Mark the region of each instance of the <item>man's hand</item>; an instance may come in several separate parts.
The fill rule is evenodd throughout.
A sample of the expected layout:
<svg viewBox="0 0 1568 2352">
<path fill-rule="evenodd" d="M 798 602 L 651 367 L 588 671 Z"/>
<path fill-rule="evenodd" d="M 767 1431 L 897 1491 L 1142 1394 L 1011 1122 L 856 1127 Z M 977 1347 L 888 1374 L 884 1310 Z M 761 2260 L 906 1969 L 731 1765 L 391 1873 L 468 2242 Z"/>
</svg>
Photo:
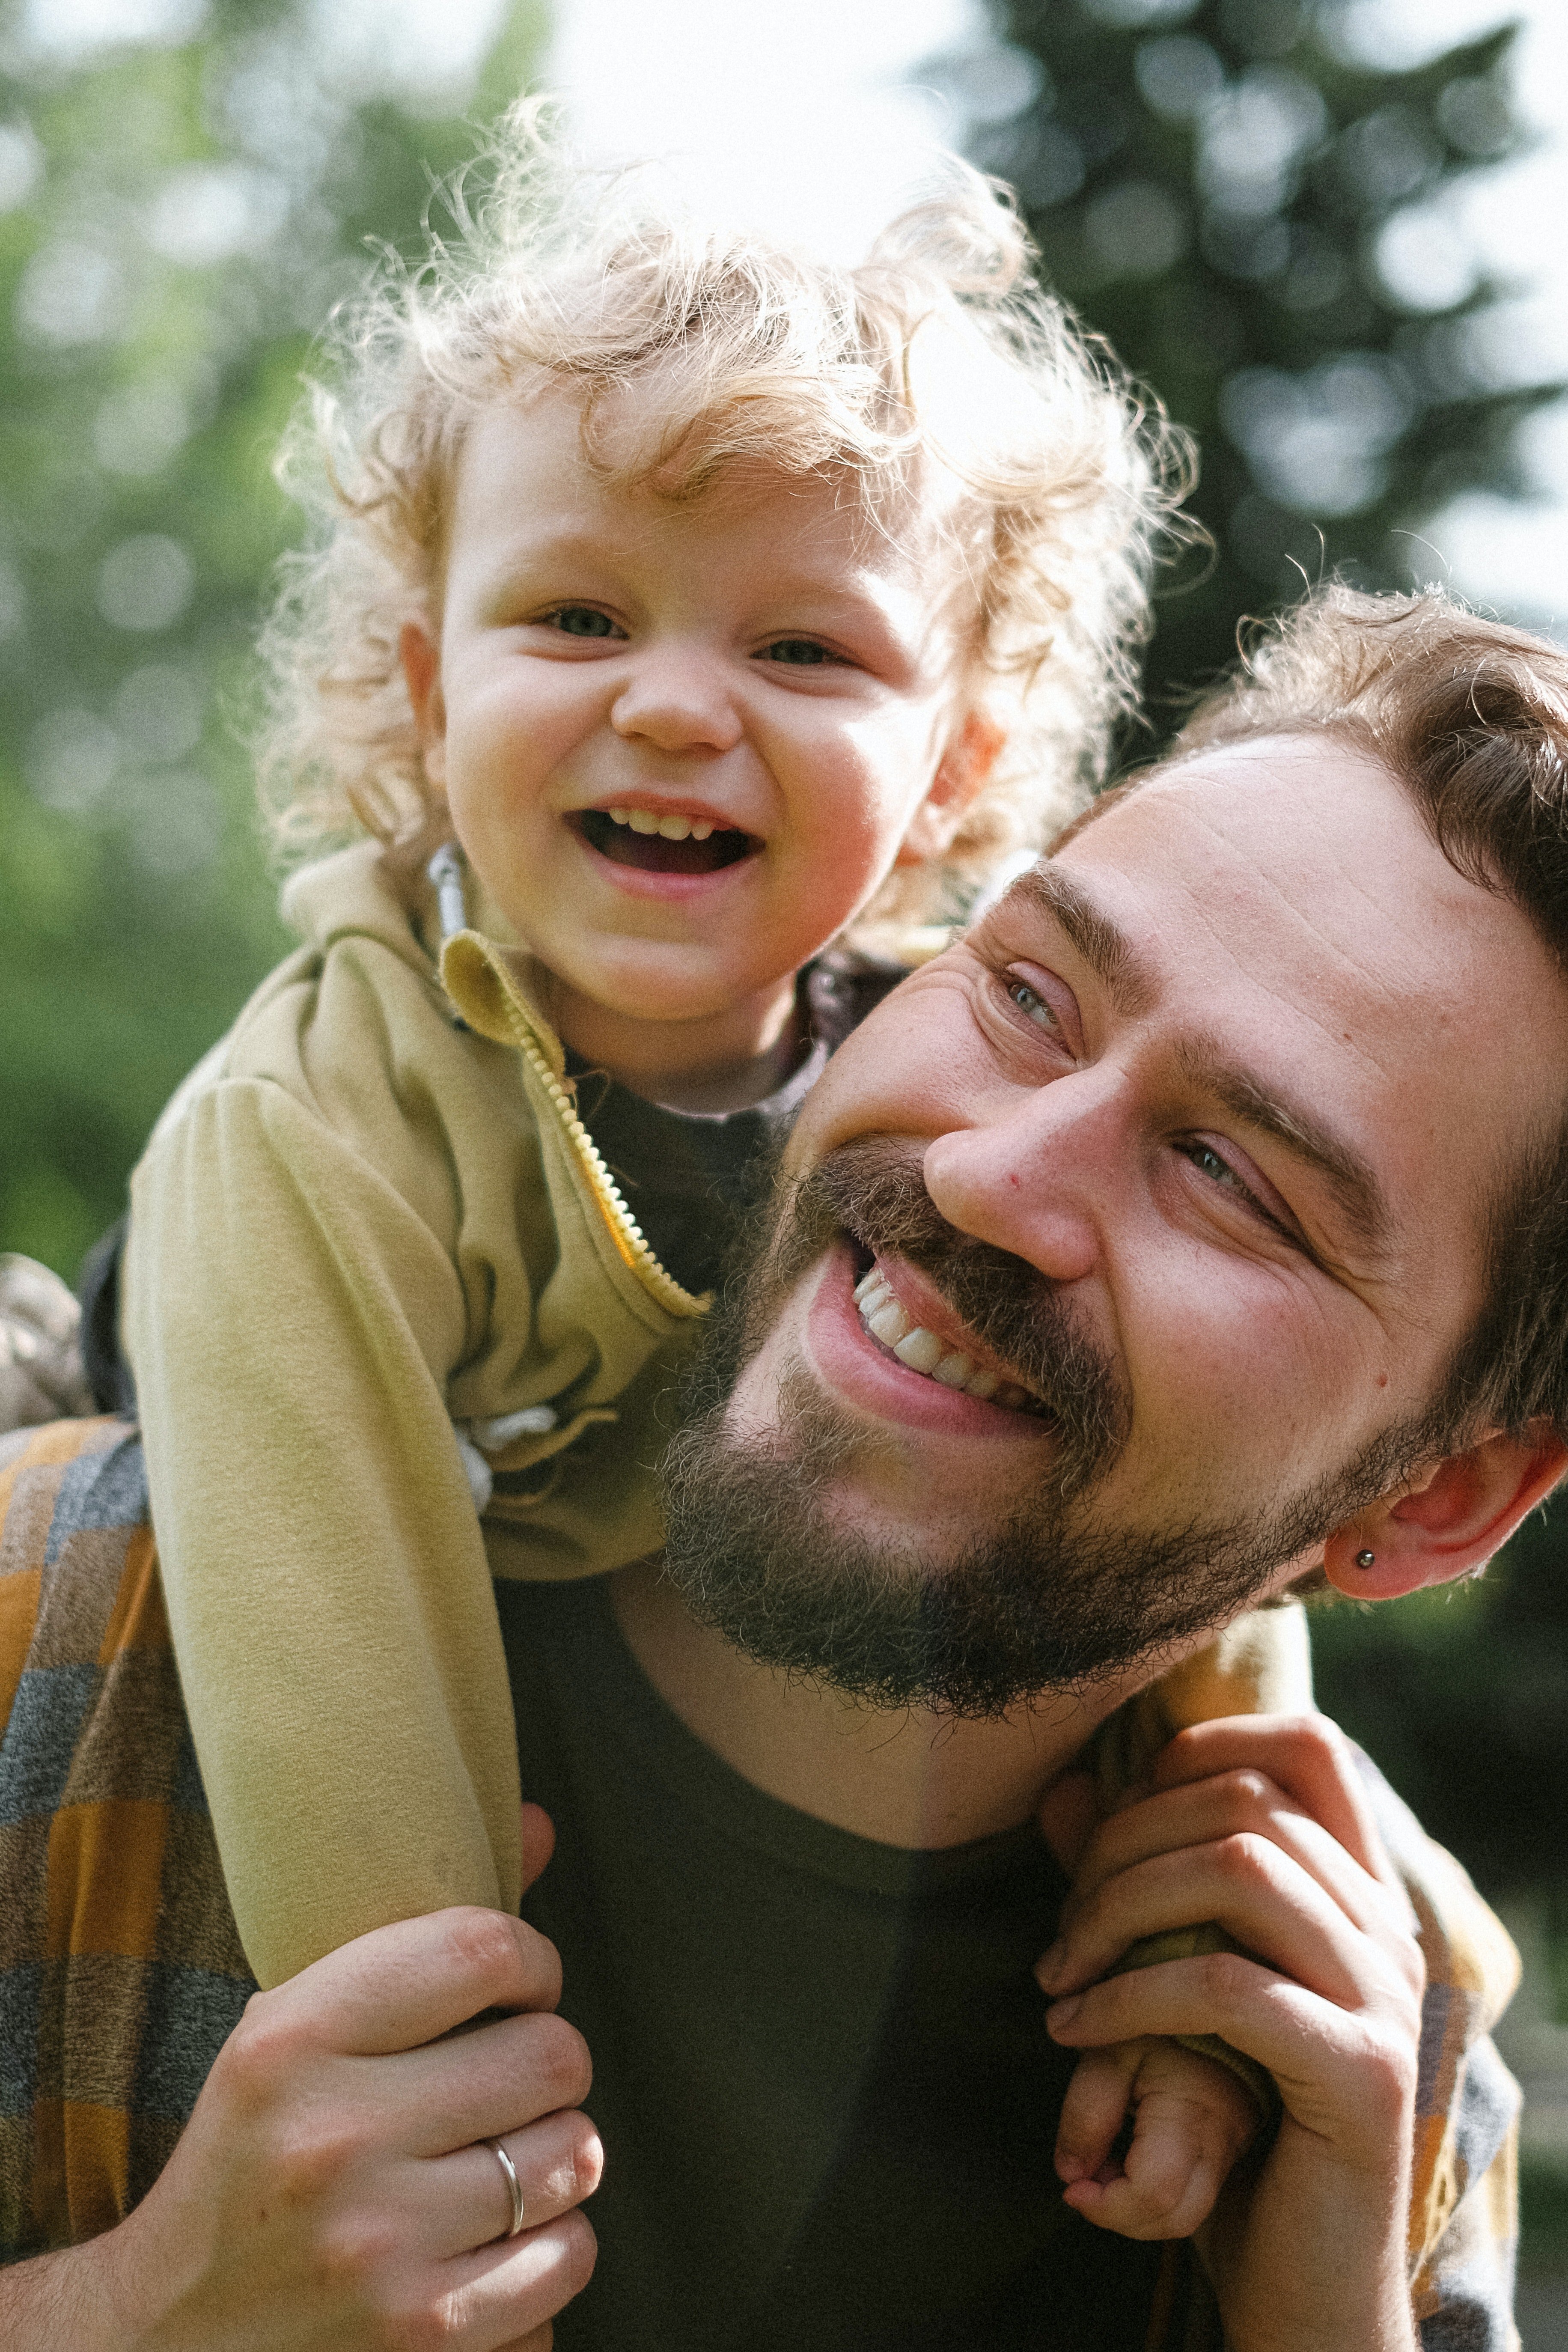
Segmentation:
<svg viewBox="0 0 1568 2352">
<path fill-rule="evenodd" d="M 529 1927 L 500 1913 L 467 1909 L 442 1913 L 368 1934 L 253 2001 L 220 2054 L 169 2165 L 142 2205 L 117 2229 L 91 2244 L 0 2276 L 0 2335 L 24 2321 L 33 2352 L 381 2352 L 438 2343 L 480 2352 L 549 2352 L 552 2318 L 588 2281 L 596 2247 L 579 2204 L 598 2185 L 603 2151 L 579 2105 L 590 2087 L 589 2053 L 575 2030 L 553 2015 L 561 1975 L 555 1949 Z M 508 2239 L 513 2208 L 493 2141 L 504 2144 L 521 2184 L 526 2227 Z M 527 1807 L 524 1837 L 538 1873 L 552 1839 L 546 1816 Z M 470 2021 L 497 2010 L 510 2013 L 464 2032 Z"/>
<path fill-rule="evenodd" d="M 1278 2084 L 1285 2109 L 1275 2144 L 1257 2168 L 1243 2166 L 1199 2240 L 1236 2352 L 1414 2352 L 1417 2340 L 1405 2277 L 1410 2165 L 1424 1970 L 1407 1900 L 1382 1847 L 1342 1737 L 1325 1719 L 1247 1717 L 1204 1724 L 1183 1732 L 1158 1759 L 1152 1792 L 1098 1828 L 1084 1856 L 1058 1942 L 1039 1967 L 1053 2037 L 1068 2047 L 1099 2048 L 1148 2035 L 1216 2033 L 1265 2065 Z M 1245 1949 L 1174 1961 L 1095 1982 L 1133 1941 L 1204 1917 L 1217 1919 Z"/>
</svg>

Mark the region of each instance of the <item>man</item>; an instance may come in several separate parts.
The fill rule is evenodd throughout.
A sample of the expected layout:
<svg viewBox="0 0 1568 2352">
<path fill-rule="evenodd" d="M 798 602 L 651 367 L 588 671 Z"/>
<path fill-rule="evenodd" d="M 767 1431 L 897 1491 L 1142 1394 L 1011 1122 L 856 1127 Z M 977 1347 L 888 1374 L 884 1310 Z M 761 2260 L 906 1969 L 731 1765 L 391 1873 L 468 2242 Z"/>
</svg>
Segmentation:
<svg viewBox="0 0 1568 2352">
<path fill-rule="evenodd" d="M 1307 1575 L 1379 1600 L 1481 1567 L 1567 1462 L 1568 662 L 1450 608 L 1333 596 L 1310 606 L 1197 715 L 1178 758 L 1103 808 L 958 946 L 915 976 L 845 1047 L 805 1111 L 753 1274 L 670 1465 L 669 1558 L 604 1587 L 497 1589 L 518 1672 L 523 1780 L 559 1824 L 560 1853 L 527 1908 L 564 1961 L 537 1930 L 484 1914 L 448 1914 L 371 1936 L 249 2006 L 153 2189 L 118 2228 L 0 2277 L 5 2332 L 32 2347 L 510 2346 L 581 2345 L 1214 2345 L 1251 2352 L 1388 2352 L 1511 2340 L 1483 2258 L 1500 2101 L 1475 2020 L 1487 1970 L 1457 1971 L 1424 2020 L 1412 1908 L 1434 1953 L 1443 1868 L 1324 1727 L 1268 1718 L 1200 1723 L 1168 1746 L 1133 1801 L 1099 1822 L 1084 1758 L 1169 1664 Z M 1093 2114 L 1069 2119 L 1070 2214 L 1047 2186 L 1071 2054 L 1165 2033 L 1220 2036 L 1273 2077 L 1280 2118 L 1215 2212 L 1198 2270 L 1083 2224 L 1116 2171 Z M 60 1862 L 69 1772 L 87 1780 L 79 1716 L 37 1877 L 63 1924 L 131 1909 L 145 1877 L 110 1854 Z M 1105 1976 L 1129 1947 L 1205 1916 L 1239 1948 Z M 150 1607 L 128 1564 L 91 1654 L 112 1666 Z M 577 2208 L 600 2177 L 601 2140 L 581 2115 L 591 2049 L 608 2168 L 593 2240 Z M 212 1895 L 195 1861 L 160 1881 L 164 1911 Z M 99 1524 L 58 1488 L 45 1550 Z M 43 1689 L 6 1754 L 58 1707 Z M 1406 2242 L 1436 2259 L 1411 2294 Z M 140 1755 L 170 1722 L 144 1703 Z M 1047 2033 L 1027 1977 L 1042 1948 Z"/>
</svg>

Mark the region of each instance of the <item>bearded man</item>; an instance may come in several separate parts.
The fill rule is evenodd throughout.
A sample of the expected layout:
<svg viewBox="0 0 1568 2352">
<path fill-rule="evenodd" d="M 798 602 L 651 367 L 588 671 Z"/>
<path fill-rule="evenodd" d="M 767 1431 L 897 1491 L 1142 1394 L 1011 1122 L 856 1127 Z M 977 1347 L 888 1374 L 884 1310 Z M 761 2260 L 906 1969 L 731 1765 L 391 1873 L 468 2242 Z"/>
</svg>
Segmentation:
<svg viewBox="0 0 1568 2352">
<path fill-rule="evenodd" d="M 1508 2345 L 1508 2086 L 1483 2037 L 1507 1959 L 1463 1878 L 1321 1718 L 1226 1717 L 1184 1728 L 1109 1813 L 1093 1780 L 1157 1675 L 1305 1580 L 1377 1601 L 1479 1570 L 1568 1463 L 1568 660 L 1448 605 L 1330 593 L 1291 617 L 1195 715 L 1173 757 L 1121 791 L 855 1034 L 816 1089 L 668 1462 L 668 1554 L 600 1586 L 496 1585 L 519 1703 L 523 1782 L 557 1825 L 559 1853 L 517 1921 L 452 1913 L 366 1937 L 247 2008 L 195 1793 L 164 1790 L 156 1868 L 71 1816 L 153 1802 L 136 1773 L 180 1748 L 177 1695 L 118 1665 L 158 1651 L 151 1546 L 129 1540 L 84 1634 L 89 1569 L 57 1601 L 49 1565 L 100 1545 L 132 1475 L 119 1439 L 83 1485 L 66 1440 L 23 1438 L 3 1542 L 38 1549 L 37 1621 L 0 1769 L 0 1798 L 49 1966 L 89 1998 L 81 1922 L 158 1916 L 186 1939 L 124 2025 L 146 2093 L 126 2109 L 152 2186 L 128 2215 L 72 2211 L 76 2245 L 0 2275 L 5 2332 L 37 2347 L 459 2345 L 567 2347 L 1234 2347 L 1234 2352 L 1394 2352 Z M 1279 2123 L 1233 2178 L 1195 2254 L 1095 2232 L 1092 2165 L 1062 2205 L 1050 2173 L 1074 2055 L 1166 2034 L 1219 2037 L 1272 2078 Z M 65 2180 L 90 2085 L 7 2145 L 36 2212 Z M 1152 1939 L 1206 1916 L 1232 1948 L 1163 1959 Z M 597 2257 L 581 2210 L 607 2149 Z M 11 2036 L 9 2078 L 43 2063 Z"/>
</svg>

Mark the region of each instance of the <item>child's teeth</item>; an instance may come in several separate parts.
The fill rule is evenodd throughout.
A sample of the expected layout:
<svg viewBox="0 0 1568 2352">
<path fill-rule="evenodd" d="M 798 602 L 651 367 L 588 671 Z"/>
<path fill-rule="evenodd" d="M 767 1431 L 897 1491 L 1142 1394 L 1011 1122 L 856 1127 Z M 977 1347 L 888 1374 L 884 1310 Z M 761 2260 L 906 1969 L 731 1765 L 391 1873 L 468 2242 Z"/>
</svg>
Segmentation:
<svg viewBox="0 0 1568 2352">
<path fill-rule="evenodd" d="M 896 1299 L 889 1297 L 889 1300 L 865 1319 L 873 1335 L 891 1349 L 896 1349 L 897 1345 L 913 1328 L 910 1318 Z"/>
<path fill-rule="evenodd" d="M 893 1347 L 894 1354 L 910 1368 L 925 1374 L 932 1374 L 945 1352 L 942 1342 L 932 1333 L 922 1326 L 911 1330 Z"/>
<path fill-rule="evenodd" d="M 672 841 L 684 840 L 691 835 L 693 829 L 689 820 L 680 815 L 667 815 L 658 819 L 657 828 L 659 835 Z"/>
<path fill-rule="evenodd" d="M 626 826 L 630 821 L 628 812 L 624 808 L 613 808 L 607 812 L 612 823 L 621 826 Z"/>
<path fill-rule="evenodd" d="M 693 821 L 689 825 L 690 837 L 700 842 L 708 840 L 715 829 L 711 823 L 705 821 Z"/>
<path fill-rule="evenodd" d="M 659 829 L 659 820 L 647 811 L 634 809 L 629 812 L 627 821 L 633 830 L 640 835 L 650 835 L 657 834 Z"/>
</svg>

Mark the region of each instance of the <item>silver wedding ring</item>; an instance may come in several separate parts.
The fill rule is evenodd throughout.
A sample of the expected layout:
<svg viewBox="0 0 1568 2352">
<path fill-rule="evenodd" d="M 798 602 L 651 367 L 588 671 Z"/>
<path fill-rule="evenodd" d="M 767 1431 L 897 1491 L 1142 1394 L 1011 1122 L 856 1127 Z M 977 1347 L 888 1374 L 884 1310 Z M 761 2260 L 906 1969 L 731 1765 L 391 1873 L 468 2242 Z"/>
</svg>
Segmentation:
<svg viewBox="0 0 1568 2352">
<path fill-rule="evenodd" d="M 520 2179 L 512 2160 L 503 2146 L 498 2142 L 490 2142 L 490 2146 L 503 2171 L 510 2194 L 511 2211 L 510 2226 L 504 2233 L 508 2238 L 516 2236 L 524 2227 L 524 2200 Z"/>
</svg>

